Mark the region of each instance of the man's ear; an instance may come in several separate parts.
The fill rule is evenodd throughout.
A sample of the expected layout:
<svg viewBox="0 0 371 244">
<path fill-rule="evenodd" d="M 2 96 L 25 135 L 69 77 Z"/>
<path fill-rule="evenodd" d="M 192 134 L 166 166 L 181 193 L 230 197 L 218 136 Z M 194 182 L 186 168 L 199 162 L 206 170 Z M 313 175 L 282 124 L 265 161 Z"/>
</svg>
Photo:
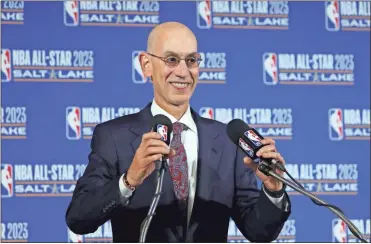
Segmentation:
<svg viewBox="0 0 371 244">
<path fill-rule="evenodd" d="M 139 60 L 143 74 L 146 77 L 151 77 L 152 75 L 152 65 L 148 55 L 144 52 L 141 52 L 139 55 Z"/>
</svg>

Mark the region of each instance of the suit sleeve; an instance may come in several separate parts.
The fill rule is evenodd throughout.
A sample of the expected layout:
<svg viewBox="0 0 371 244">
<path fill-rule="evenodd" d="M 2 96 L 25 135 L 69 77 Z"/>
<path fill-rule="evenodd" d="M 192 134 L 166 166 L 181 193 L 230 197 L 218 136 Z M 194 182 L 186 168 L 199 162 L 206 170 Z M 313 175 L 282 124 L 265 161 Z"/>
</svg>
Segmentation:
<svg viewBox="0 0 371 244">
<path fill-rule="evenodd" d="M 66 212 L 66 222 L 70 230 L 77 234 L 85 234 L 94 232 L 107 221 L 108 221 L 118 208 L 122 208 L 127 203 L 121 196 L 119 185 L 120 176 L 118 174 L 117 165 L 118 161 L 115 144 L 109 130 L 105 127 L 101 125 L 97 125 L 94 130 L 93 136 L 91 142 L 91 151 L 89 155 L 89 162 L 83 176 L 78 180 L 70 203 Z"/>
<path fill-rule="evenodd" d="M 232 213 L 232 218 L 243 235 L 251 242 L 270 242 L 276 239 L 282 229 L 285 222 L 288 218 L 291 212 L 290 200 L 286 192 L 283 200 L 287 207 L 286 209 L 277 207 L 268 197 L 263 191 L 257 188 L 257 179 L 255 173 L 243 163 L 244 154 L 238 150 L 235 165 L 235 169 L 236 191 Z"/>
</svg>

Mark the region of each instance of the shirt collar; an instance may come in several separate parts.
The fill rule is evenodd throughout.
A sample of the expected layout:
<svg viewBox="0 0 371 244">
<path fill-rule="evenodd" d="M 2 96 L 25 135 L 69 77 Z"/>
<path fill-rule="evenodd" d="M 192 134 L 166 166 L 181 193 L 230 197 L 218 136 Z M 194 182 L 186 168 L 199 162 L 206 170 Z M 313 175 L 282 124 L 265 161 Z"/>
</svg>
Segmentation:
<svg viewBox="0 0 371 244">
<path fill-rule="evenodd" d="M 156 103 L 154 99 L 153 99 L 151 107 L 151 112 L 153 116 L 158 115 L 156 114 L 161 114 L 166 116 L 170 119 L 172 123 L 179 122 L 184 124 L 191 130 L 197 133 L 197 128 L 192 116 L 190 109 L 190 107 L 189 105 L 185 113 L 181 118 L 179 121 L 170 114 L 163 109 Z"/>
</svg>

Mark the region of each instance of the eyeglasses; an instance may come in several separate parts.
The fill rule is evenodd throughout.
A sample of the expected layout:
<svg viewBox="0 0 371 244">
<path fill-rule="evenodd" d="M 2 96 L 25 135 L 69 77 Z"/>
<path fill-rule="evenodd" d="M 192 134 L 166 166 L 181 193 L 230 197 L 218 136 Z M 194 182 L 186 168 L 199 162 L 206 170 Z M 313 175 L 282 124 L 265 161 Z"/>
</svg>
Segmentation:
<svg viewBox="0 0 371 244">
<path fill-rule="evenodd" d="M 166 65 L 172 68 L 173 68 L 177 67 L 181 60 L 185 60 L 186 64 L 188 68 L 193 68 L 198 67 L 200 63 L 203 60 L 199 57 L 199 53 L 194 56 L 190 56 L 183 59 L 180 58 L 176 56 L 172 55 L 165 57 L 156 56 L 156 55 L 150 53 L 146 53 L 149 54 L 151 56 L 155 57 L 164 61 Z"/>
</svg>

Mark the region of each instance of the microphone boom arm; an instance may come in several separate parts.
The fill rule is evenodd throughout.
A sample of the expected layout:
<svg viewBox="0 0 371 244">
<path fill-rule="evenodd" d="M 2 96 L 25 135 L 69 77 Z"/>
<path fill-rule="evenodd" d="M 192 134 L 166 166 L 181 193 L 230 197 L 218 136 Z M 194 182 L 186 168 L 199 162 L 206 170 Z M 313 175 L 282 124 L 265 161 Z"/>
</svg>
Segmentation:
<svg viewBox="0 0 371 244">
<path fill-rule="evenodd" d="M 324 205 L 329 205 L 326 202 L 318 198 L 318 197 L 311 193 L 297 186 L 297 185 L 274 172 L 270 166 L 264 161 L 262 161 L 262 162 L 258 167 L 259 170 L 263 173 L 268 176 L 271 176 L 297 191 L 306 196 Z M 346 223 L 353 234 L 362 242 L 367 243 L 367 241 L 363 238 L 361 233 L 360 232 L 352 222 L 342 213 L 336 209 L 331 207 L 332 206 L 327 206 L 331 211 Z"/>
</svg>

